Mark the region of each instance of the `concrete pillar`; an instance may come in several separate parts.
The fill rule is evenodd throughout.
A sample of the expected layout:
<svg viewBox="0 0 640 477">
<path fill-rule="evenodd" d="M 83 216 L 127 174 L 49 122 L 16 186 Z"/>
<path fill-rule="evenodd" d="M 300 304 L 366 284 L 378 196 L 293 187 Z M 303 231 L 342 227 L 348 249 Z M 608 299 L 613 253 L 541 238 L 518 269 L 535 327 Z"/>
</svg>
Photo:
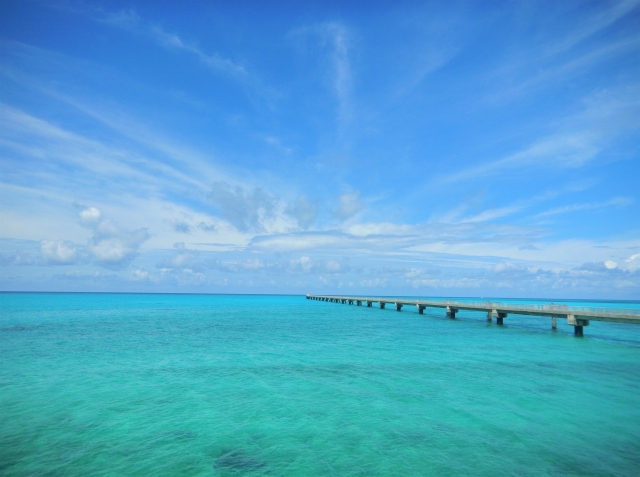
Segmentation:
<svg viewBox="0 0 640 477">
<path fill-rule="evenodd" d="M 491 323 L 492 321 L 492 316 L 491 311 L 488 311 L 487 314 L 487 322 Z"/>
<path fill-rule="evenodd" d="M 557 325 L 556 318 L 554 315 L 551 319 L 551 326 L 552 330 L 556 330 L 557 329 Z"/>
<path fill-rule="evenodd" d="M 448 306 L 446 308 L 446 313 L 448 318 L 453 319 L 455 319 L 456 314 L 458 311 L 459 310 Z"/>
<path fill-rule="evenodd" d="M 342 304 L 345 304 L 347 300 L 343 299 L 340 300 Z"/>
<path fill-rule="evenodd" d="M 361 300 L 357 300 L 356 302 L 357 306 L 361 306 L 362 305 L 362 301 Z"/>
<path fill-rule="evenodd" d="M 583 337 L 584 335 L 583 327 L 589 325 L 589 320 L 577 318 L 573 315 L 567 315 L 567 324 L 574 326 L 574 335 L 577 337 Z"/>
<path fill-rule="evenodd" d="M 496 323 L 499 325 L 503 325 L 503 320 L 506 316 L 507 318 L 507 313 L 501 312 L 495 309 L 491 313 L 493 317 L 496 317 Z"/>
<path fill-rule="evenodd" d="M 417 304 L 416 306 L 418 310 L 419 315 L 424 313 L 425 306 Z"/>
<path fill-rule="evenodd" d="M 398 303 L 395 303 L 396 309 L 397 311 L 401 311 L 403 305 Z"/>
<path fill-rule="evenodd" d="M 385 302 L 380 302 L 379 304 L 381 309 L 384 309 L 385 307 Z"/>
<path fill-rule="evenodd" d="M 367 307 L 372 307 L 372 302 L 370 301 L 365 302 L 367 303 Z"/>
<path fill-rule="evenodd" d="M 348 300 L 348 304 L 351 305 L 353 304 L 353 300 Z"/>
</svg>

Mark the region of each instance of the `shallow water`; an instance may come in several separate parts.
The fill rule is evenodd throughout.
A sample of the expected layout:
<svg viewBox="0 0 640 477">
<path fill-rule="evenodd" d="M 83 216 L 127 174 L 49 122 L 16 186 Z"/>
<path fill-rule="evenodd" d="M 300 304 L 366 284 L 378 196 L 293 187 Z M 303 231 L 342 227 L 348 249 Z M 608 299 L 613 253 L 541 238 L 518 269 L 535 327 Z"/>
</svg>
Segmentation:
<svg viewBox="0 0 640 477">
<path fill-rule="evenodd" d="M 0 294 L 0 475 L 131 475 L 308 476 L 313 475 L 468 476 L 636 476 L 640 467 L 640 326 L 591 322 L 583 338 L 575 338 L 563 319 L 552 333 L 548 319 L 508 316 L 503 327 L 486 323 L 481 313 L 460 312 L 456 320 L 447 320 L 442 310 L 427 309 L 422 316 L 412 310 L 396 311 L 319 302 L 297 297 L 261 296 L 75 294 Z M 638 303 L 602 304 L 636 308 Z"/>
</svg>

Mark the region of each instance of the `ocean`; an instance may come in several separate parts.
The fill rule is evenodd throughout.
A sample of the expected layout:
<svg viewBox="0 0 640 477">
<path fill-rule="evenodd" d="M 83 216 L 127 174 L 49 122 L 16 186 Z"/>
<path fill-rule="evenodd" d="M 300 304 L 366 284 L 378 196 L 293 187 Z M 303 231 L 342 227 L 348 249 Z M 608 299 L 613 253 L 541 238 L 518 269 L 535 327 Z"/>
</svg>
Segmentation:
<svg viewBox="0 0 640 477">
<path fill-rule="evenodd" d="M 424 316 L 407 307 L 401 312 L 307 300 L 302 296 L 4 293 L 0 295 L 0 476 L 13 476 L 401 476 L 636 476 L 640 474 L 640 326 L 592 322 L 582 338 L 576 338 L 565 320 L 558 320 L 558 331 L 552 332 L 549 319 L 510 315 L 502 327 L 486 321 L 484 314 L 460 311 L 456 320 L 447 319 L 443 310 L 426 308 Z M 639 308 L 639 302 L 589 302 L 591 306 Z"/>
</svg>

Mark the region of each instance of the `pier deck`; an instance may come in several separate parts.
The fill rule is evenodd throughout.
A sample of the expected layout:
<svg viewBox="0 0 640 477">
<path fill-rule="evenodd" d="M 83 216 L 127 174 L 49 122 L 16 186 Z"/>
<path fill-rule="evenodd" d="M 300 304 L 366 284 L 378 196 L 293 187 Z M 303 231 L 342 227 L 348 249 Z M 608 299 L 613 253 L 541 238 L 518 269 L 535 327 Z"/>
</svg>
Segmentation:
<svg viewBox="0 0 640 477">
<path fill-rule="evenodd" d="M 374 302 L 384 309 L 387 304 L 395 306 L 397 311 L 401 311 L 403 306 L 415 306 L 421 315 L 426 307 L 444 308 L 448 317 L 454 319 L 456 314 L 460 310 L 466 310 L 487 312 L 487 322 L 496 319 L 497 324 L 502 325 L 505 318 L 509 315 L 532 315 L 551 318 L 552 329 L 556 329 L 556 318 L 567 319 L 568 324 L 574 326 L 575 336 L 583 336 L 584 326 L 588 326 L 590 321 L 600 321 L 622 323 L 640 324 L 640 309 L 632 309 L 574 306 L 550 304 L 538 305 L 501 303 L 497 302 L 472 302 L 452 300 L 428 300 L 386 297 L 331 296 L 307 294 L 306 299 L 360 305 L 365 304 L 370 308 Z"/>
</svg>

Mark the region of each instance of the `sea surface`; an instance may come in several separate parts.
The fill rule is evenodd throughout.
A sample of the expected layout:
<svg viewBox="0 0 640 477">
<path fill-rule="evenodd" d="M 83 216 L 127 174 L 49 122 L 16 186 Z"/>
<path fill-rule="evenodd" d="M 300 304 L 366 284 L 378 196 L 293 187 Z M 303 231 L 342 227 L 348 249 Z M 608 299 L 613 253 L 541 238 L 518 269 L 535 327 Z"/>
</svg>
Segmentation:
<svg viewBox="0 0 640 477">
<path fill-rule="evenodd" d="M 17 476 L 413 476 L 640 476 L 640 326 L 591 322 L 582 338 L 575 338 L 565 320 L 558 320 L 558 331 L 552 332 L 549 318 L 508 316 L 503 327 L 487 322 L 484 314 L 462 311 L 452 321 L 439 309 L 426 309 L 424 316 L 407 307 L 401 312 L 307 300 L 301 296 L 260 296 L 129 294 L 4 294 L 0 294 L 0 476 Z M 572 302 L 577 305 L 640 308 L 640 302 Z"/>
</svg>

